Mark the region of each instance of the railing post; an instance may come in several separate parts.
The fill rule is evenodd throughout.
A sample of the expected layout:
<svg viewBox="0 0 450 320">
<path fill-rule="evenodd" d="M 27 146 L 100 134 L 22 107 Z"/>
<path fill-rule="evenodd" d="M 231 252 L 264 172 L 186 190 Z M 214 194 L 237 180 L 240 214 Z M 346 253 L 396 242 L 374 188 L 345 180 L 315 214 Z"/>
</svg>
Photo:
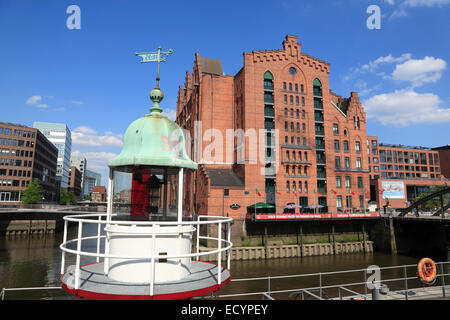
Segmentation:
<svg viewBox="0 0 450 320">
<path fill-rule="evenodd" d="M 338 290 L 339 296 L 339 300 L 343 300 L 342 299 L 341 287 L 339 287 Z"/>
<path fill-rule="evenodd" d="M 227 245 L 231 243 L 231 237 L 230 226 L 230 222 L 228 222 L 227 225 Z M 227 269 L 230 270 L 231 251 L 231 250 L 231 248 L 227 250 Z"/>
<path fill-rule="evenodd" d="M 367 298 L 367 272 L 365 268 L 363 272 L 364 280 L 364 293 Z M 373 301 L 373 296 L 372 299 Z"/>
<path fill-rule="evenodd" d="M 62 253 L 61 264 L 61 277 L 64 274 L 65 270 L 65 252 L 63 249 Z M 63 241 L 64 247 L 67 240 L 67 231 L 68 221 L 66 220 L 64 220 L 64 226 Z"/>
<path fill-rule="evenodd" d="M 199 225 L 200 220 L 200 216 L 198 216 L 197 219 L 197 228 L 196 232 L 197 230 L 196 245 L 196 254 L 197 252 L 196 260 L 199 261 L 199 255 L 198 255 L 200 251 L 199 250 L 199 244 L 200 228 L 200 223 Z"/>
<path fill-rule="evenodd" d="M 97 229 L 97 248 L 96 252 L 97 254 L 96 261 L 98 264 L 99 260 L 100 246 L 100 241 L 101 225 L 101 215 L 99 215 L 99 221 Z"/>
<path fill-rule="evenodd" d="M 444 266 L 444 262 L 441 262 L 441 270 L 442 276 L 441 274 L 442 282 L 442 290 L 444 301 L 446 298 L 445 281 L 445 275 Z"/>
<path fill-rule="evenodd" d="M 322 273 L 319 273 L 319 294 L 321 299 L 322 297 Z"/>
<path fill-rule="evenodd" d="M 222 265 L 221 256 L 222 238 L 222 223 L 223 222 L 219 221 L 218 230 L 218 283 L 220 286 L 221 282 L 221 268 L 222 270 L 221 263 Z"/>
<path fill-rule="evenodd" d="M 155 234 L 155 225 L 153 222 L 152 227 L 152 247 L 151 266 L 150 285 L 150 295 L 153 296 L 154 294 L 154 287 L 155 269 L 155 246 L 156 248 L 155 241 L 156 241 Z"/>
<path fill-rule="evenodd" d="M 268 291 L 269 295 L 271 291 L 271 287 L 270 276 L 268 276 Z"/>
<path fill-rule="evenodd" d="M 405 281 L 404 279 L 405 295 L 405 300 L 408 300 L 408 291 L 407 276 L 407 272 L 406 265 L 404 265 L 404 275 Z"/>
<path fill-rule="evenodd" d="M 79 221 L 78 226 L 78 230 L 77 249 L 76 263 L 75 276 L 75 290 L 77 290 L 79 289 L 80 267 L 80 256 L 81 248 L 82 228 L 82 223 L 83 222 Z"/>
</svg>

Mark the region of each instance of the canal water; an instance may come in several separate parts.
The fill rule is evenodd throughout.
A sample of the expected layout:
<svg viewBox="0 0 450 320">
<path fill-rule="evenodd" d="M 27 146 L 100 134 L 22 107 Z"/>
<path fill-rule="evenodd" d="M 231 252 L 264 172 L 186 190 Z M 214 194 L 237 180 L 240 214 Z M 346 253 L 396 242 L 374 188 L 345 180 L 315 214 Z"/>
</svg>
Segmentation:
<svg viewBox="0 0 450 320">
<path fill-rule="evenodd" d="M 239 281 L 239 279 L 261 277 L 318 273 L 360 269 L 364 269 L 373 264 L 381 267 L 410 264 L 418 264 L 419 258 L 399 255 L 393 256 L 389 254 L 374 252 L 332 256 L 319 256 L 263 260 L 231 261 L 231 268 L 232 282 L 220 290 L 216 295 L 225 295 L 239 293 L 250 293 L 314 287 L 318 286 L 320 281 L 317 276 L 296 278 L 247 281 Z M 23 238 L 0 238 L 0 288 L 19 288 L 60 286 L 61 251 L 59 247 L 62 241 L 62 232 L 58 232 L 54 235 L 34 236 Z M 5 299 L 74 299 L 61 290 L 41 290 L 37 291 L 10 291 L 6 293 Z M 352 283 L 364 281 L 364 276 L 362 272 L 356 272 L 336 275 L 324 275 L 321 280 L 323 285 L 330 285 L 338 283 Z M 403 270 L 393 270 L 388 278 L 403 277 Z M 261 299 L 261 295 L 248 295 L 250 296 L 234 297 L 228 299 Z M 409 288 L 421 286 L 417 280 L 411 280 L 407 283 Z M 274 294 L 274 298 L 287 299 L 290 293 Z M 74 239 L 77 228 L 70 228 L 68 239 Z M 401 289 L 404 284 L 403 282 L 391 284 L 391 289 Z M 75 263 L 75 257 L 67 255 L 67 266 Z M 407 270 L 408 276 L 412 276 L 416 273 L 414 267 Z M 92 260 L 81 258 L 81 264 L 93 262 Z M 95 246 L 95 240 L 85 246 Z M 325 294 L 335 294 L 337 293 L 325 290 Z M 364 289 L 359 286 L 359 292 Z"/>
</svg>

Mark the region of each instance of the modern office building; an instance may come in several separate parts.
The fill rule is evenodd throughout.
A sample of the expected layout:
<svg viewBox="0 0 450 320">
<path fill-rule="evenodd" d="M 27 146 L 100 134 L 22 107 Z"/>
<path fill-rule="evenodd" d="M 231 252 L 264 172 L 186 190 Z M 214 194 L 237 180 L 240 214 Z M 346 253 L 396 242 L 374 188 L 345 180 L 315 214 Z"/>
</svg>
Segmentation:
<svg viewBox="0 0 450 320">
<path fill-rule="evenodd" d="M 85 176 L 85 171 L 87 167 L 87 161 L 85 157 L 79 156 L 73 156 L 73 154 L 70 158 L 71 164 L 71 166 L 74 166 L 80 171 L 81 175 L 81 195 L 84 196 L 85 194 L 84 190 Z"/>
<path fill-rule="evenodd" d="M 33 127 L 39 129 L 47 138 L 51 142 L 58 148 L 58 157 L 57 172 L 58 192 L 60 188 L 68 189 L 69 185 L 69 171 L 70 167 L 71 145 L 72 144 L 71 133 L 66 124 L 53 123 L 41 122 L 34 122 Z"/>
<path fill-rule="evenodd" d="M 176 122 L 189 134 L 187 144 L 192 159 L 199 163 L 199 170 L 195 173 L 193 181 L 195 210 L 197 214 L 217 213 L 230 216 L 237 220 L 244 219 L 248 206 L 261 202 L 274 205 L 276 212 L 285 212 L 288 205 L 302 206 L 302 213 L 312 204 L 320 205 L 319 211 L 334 212 L 347 209 L 356 210 L 367 208 L 369 184 L 369 174 L 366 150 L 363 146 L 366 140 L 366 116 L 356 92 L 352 92 L 347 99 L 332 92 L 329 85 L 330 64 L 301 52 L 301 46 L 296 36 L 288 35 L 283 42 L 281 50 L 268 50 L 243 52 L 243 67 L 234 75 L 224 75 L 220 60 L 205 58 L 196 53 L 193 72 L 187 71 L 183 87 L 179 87 Z"/>
<path fill-rule="evenodd" d="M 33 179 L 37 178 L 44 191 L 43 197 L 42 201 L 56 201 L 56 170 L 58 153 L 57 149 L 39 130 L 22 125 L 0 122 L 0 203 L 19 202 L 23 191 Z"/>
<path fill-rule="evenodd" d="M 82 195 L 81 190 L 81 180 L 82 176 L 80 171 L 79 171 L 77 167 L 73 166 L 71 166 L 69 170 L 69 184 L 68 191 L 73 191 L 76 197 L 78 198 Z"/>
<path fill-rule="evenodd" d="M 88 169 L 86 169 L 85 172 L 84 195 L 91 195 L 92 191 L 95 186 L 100 186 L 101 184 L 101 174 Z"/>
</svg>

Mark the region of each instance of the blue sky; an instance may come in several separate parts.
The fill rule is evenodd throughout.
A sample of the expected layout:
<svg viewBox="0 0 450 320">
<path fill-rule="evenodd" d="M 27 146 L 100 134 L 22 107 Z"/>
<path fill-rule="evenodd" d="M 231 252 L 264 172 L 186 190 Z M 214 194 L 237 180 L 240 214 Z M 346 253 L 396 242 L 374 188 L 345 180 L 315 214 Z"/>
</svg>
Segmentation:
<svg viewBox="0 0 450 320">
<path fill-rule="evenodd" d="M 302 51 L 331 64 L 330 85 L 335 93 L 348 98 L 351 91 L 358 91 L 368 116 L 367 135 L 377 135 L 382 142 L 429 146 L 438 146 L 450 143 L 450 71 L 448 65 L 450 58 L 450 0 L 415 0 L 265 1 L 173 1 L 33 0 L 0 0 L 0 120 L 32 126 L 34 121 L 67 123 L 73 134 L 73 153 L 86 155 L 90 169 L 102 173 L 105 182 L 107 160 L 120 152 L 122 135 L 131 122 L 147 113 L 150 103 L 148 95 L 155 84 L 156 65 L 142 64 L 134 52 L 153 51 L 159 46 L 175 51 L 161 67 L 161 87 L 166 95 L 161 107 L 170 114 L 174 114 L 178 86 L 183 85 L 186 70 L 192 70 L 195 51 L 206 57 L 220 59 L 225 73 L 234 75 L 242 66 L 242 52 L 256 50 L 279 49 L 286 34 L 298 35 Z M 65 9 L 74 3 L 81 9 L 81 30 L 69 30 L 65 24 L 69 16 Z M 366 11 L 370 5 L 378 5 L 381 11 L 381 29 L 369 30 L 365 24 L 370 15 Z"/>
</svg>

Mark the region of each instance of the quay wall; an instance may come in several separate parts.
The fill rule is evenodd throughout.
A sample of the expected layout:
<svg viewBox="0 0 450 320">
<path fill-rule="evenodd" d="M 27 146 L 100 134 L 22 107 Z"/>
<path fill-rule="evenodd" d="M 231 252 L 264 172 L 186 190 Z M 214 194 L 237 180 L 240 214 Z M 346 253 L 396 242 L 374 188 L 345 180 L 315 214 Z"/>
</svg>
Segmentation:
<svg viewBox="0 0 450 320">
<path fill-rule="evenodd" d="M 13 220 L 9 221 L 0 221 L 0 235 L 7 236 L 26 236 L 36 234 L 41 234 L 54 233 L 59 225 L 56 220 Z"/>
<path fill-rule="evenodd" d="M 373 241 L 365 241 L 365 249 L 363 242 L 334 243 L 321 243 L 297 245 L 270 245 L 266 247 L 262 246 L 248 247 L 232 247 L 230 250 L 230 260 L 256 260 L 282 258 L 328 255 L 347 254 L 363 252 L 373 252 Z M 200 256 L 198 260 L 209 262 L 217 261 L 217 254 Z M 200 247 L 200 252 L 210 251 L 213 248 Z M 226 254 L 222 254 L 222 259 L 226 261 Z"/>
</svg>

